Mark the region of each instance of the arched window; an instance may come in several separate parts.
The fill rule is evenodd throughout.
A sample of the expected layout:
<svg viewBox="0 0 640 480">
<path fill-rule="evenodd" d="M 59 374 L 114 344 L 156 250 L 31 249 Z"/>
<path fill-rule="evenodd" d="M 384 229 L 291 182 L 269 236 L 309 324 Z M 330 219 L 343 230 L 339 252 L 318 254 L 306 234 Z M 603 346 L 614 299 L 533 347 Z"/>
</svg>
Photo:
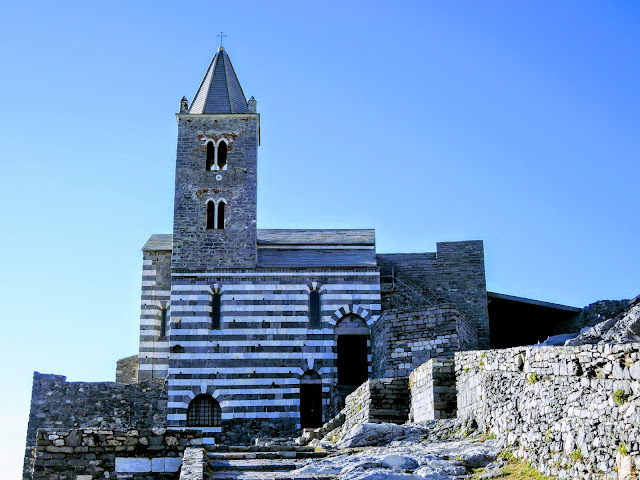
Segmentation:
<svg viewBox="0 0 640 480">
<path fill-rule="evenodd" d="M 212 301 L 211 324 L 211 329 L 215 330 L 221 328 L 221 292 L 214 292 L 212 295 Z"/>
<path fill-rule="evenodd" d="M 318 290 L 311 290 L 309 294 L 309 329 L 321 329 L 321 309 L 320 294 Z"/>
<path fill-rule="evenodd" d="M 199 394 L 190 403 L 187 410 L 187 426 L 192 427 L 213 427 L 220 426 L 221 410 L 219 403 L 212 397 L 206 394 Z"/>
<path fill-rule="evenodd" d="M 216 228 L 221 230 L 225 228 L 225 202 L 223 201 L 219 201 L 217 208 L 217 213 Z"/>
<path fill-rule="evenodd" d="M 227 154 L 228 150 L 227 143 L 223 140 L 218 144 L 217 161 L 217 168 L 223 170 L 227 163 Z"/>
<path fill-rule="evenodd" d="M 167 334 L 167 325 L 168 321 L 167 314 L 167 307 L 161 307 L 160 310 L 160 339 L 162 339 L 166 338 Z"/>
<path fill-rule="evenodd" d="M 206 147 L 206 170 L 213 170 L 213 168 L 215 164 L 215 147 L 213 143 L 214 142 L 208 141 Z"/>
<path fill-rule="evenodd" d="M 215 229 L 216 226 L 215 221 L 215 212 L 216 208 L 215 203 L 211 200 L 207 202 L 207 215 L 206 228 L 209 229 Z"/>
</svg>

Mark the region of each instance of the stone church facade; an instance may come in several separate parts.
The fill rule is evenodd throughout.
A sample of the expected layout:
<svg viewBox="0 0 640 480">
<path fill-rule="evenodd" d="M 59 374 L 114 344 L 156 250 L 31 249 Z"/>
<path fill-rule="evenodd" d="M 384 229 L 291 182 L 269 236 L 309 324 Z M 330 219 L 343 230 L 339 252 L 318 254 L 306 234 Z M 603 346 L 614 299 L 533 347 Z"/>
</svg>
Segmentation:
<svg viewBox="0 0 640 480">
<path fill-rule="evenodd" d="M 260 137 L 260 117 L 253 97 L 247 102 L 226 50 L 219 47 L 190 106 L 184 98 L 177 118 L 178 128 L 173 235 L 152 235 L 143 249 L 143 280 L 138 379 L 167 378 L 168 385 L 167 427 L 184 428 L 202 421 L 190 419 L 193 402 L 208 400 L 214 413 L 208 427 L 197 426 L 207 435 L 221 437 L 263 433 L 293 431 L 322 424 L 339 406 L 345 395 L 372 376 L 372 329 L 382 314 L 381 267 L 392 270 L 393 295 L 398 293 L 401 272 L 430 264 L 439 270 L 434 277 L 457 276 L 459 301 L 427 294 L 422 281 L 412 289 L 408 279 L 399 310 L 416 310 L 416 303 L 451 303 L 467 327 L 467 336 L 475 338 L 465 347 L 476 348 L 479 340 L 488 346 L 488 325 L 482 242 L 455 242 L 443 244 L 437 253 L 412 256 L 376 255 L 374 230 L 257 230 L 257 166 Z M 438 333 L 427 339 L 420 330 L 412 343 L 424 353 L 426 344 L 437 340 Z M 404 327 L 413 331 L 429 322 L 416 315 Z M 400 352 L 380 350 L 380 362 Z M 400 359 L 411 364 L 411 344 Z M 438 296 L 449 297 L 453 288 L 446 284 Z M 469 288 L 468 276 L 475 276 L 476 284 Z M 457 341 L 448 337 L 440 345 Z M 386 308 L 398 310 L 397 304 Z"/>
</svg>

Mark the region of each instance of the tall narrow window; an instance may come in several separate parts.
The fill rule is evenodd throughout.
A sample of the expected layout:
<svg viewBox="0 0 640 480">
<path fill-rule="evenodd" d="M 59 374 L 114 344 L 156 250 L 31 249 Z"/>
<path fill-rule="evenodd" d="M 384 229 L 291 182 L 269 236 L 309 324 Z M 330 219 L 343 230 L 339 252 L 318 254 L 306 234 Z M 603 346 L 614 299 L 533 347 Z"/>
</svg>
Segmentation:
<svg viewBox="0 0 640 480">
<path fill-rule="evenodd" d="M 213 143 L 214 142 L 207 142 L 207 145 L 206 150 L 207 148 L 206 157 L 206 170 L 213 170 L 213 169 L 215 162 L 215 147 Z"/>
<path fill-rule="evenodd" d="M 212 296 L 212 301 L 211 324 L 211 329 L 221 329 L 221 296 L 220 292 L 215 292 Z"/>
<path fill-rule="evenodd" d="M 214 202 L 213 201 L 209 201 L 208 203 L 207 201 L 207 215 L 206 228 L 209 229 L 214 229 L 215 227 L 215 213 L 216 207 Z"/>
<path fill-rule="evenodd" d="M 217 215 L 216 228 L 221 230 L 225 228 L 225 205 L 224 201 L 219 201 L 217 209 Z"/>
<path fill-rule="evenodd" d="M 321 328 L 321 315 L 320 294 L 318 290 L 311 290 L 309 294 L 309 329 L 317 329 Z"/>
<path fill-rule="evenodd" d="M 217 164 L 218 169 L 224 169 L 227 163 L 227 153 L 228 149 L 227 144 L 225 141 L 221 141 L 218 145 Z"/>
<path fill-rule="evenodd" d="M 221 416 L 221 408 L 219 403 L 212 397 L 206 394 L 198 394 L 190 403 L 187 410 L 187 426 L 200 427 L 211 427 L 220 426 Z"/>
<path fill-rule="evenodd" d="M 167 332 L 167 308 L 165 307 L 161 307 L 160 312 L 161 316 L 160 327 L 160 339 L 162 339 L 166 338 Z"/>
</svg>

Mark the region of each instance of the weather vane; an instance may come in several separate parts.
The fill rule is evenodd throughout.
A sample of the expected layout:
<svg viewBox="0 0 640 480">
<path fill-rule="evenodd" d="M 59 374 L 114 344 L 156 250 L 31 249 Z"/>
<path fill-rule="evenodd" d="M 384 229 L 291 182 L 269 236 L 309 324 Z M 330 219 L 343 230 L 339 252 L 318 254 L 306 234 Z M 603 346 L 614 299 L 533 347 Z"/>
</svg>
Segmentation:
<svg viewBox="0 0 640 480">
<path fill-rule="evenodd" d="M 222 46 L 223 41 L 223 37 L 224 38 L 228 36 L 224 34 L 225 33 L 221 31 L 217 36 L 220 37 L 220 46 Z"/>
</svg>

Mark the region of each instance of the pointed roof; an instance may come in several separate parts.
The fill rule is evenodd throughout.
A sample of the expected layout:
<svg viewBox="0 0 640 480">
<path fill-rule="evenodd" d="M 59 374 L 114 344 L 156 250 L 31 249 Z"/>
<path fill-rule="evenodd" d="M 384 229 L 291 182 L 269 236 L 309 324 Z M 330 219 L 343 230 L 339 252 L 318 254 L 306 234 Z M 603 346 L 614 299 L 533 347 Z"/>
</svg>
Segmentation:
<svg viewBox="0 0 640 480">
<path fill-rule="evenodd" d="M 224 47 L 220 46 L 211 63 L 190 106 L 189 114 L 209 114 L 228 113 L 237 114 L 248 113 L 248 105 L 228 55 Z"/>
</svg>

